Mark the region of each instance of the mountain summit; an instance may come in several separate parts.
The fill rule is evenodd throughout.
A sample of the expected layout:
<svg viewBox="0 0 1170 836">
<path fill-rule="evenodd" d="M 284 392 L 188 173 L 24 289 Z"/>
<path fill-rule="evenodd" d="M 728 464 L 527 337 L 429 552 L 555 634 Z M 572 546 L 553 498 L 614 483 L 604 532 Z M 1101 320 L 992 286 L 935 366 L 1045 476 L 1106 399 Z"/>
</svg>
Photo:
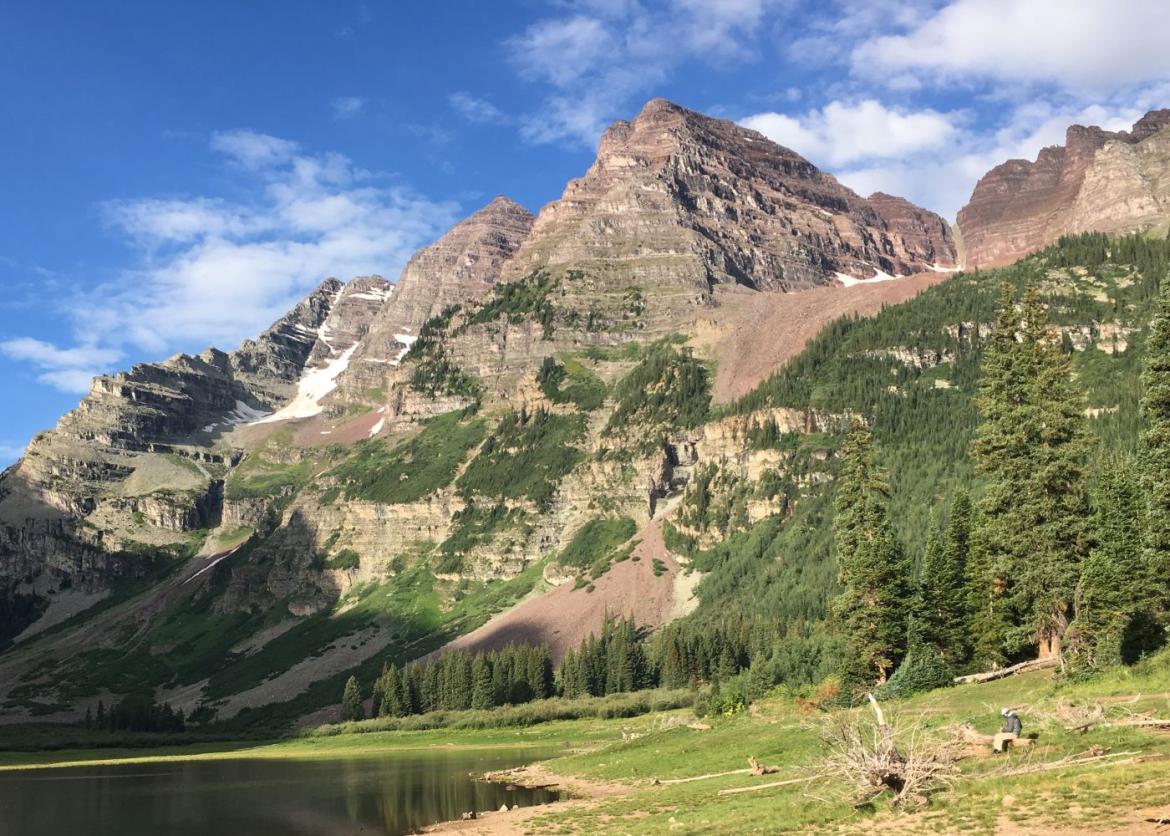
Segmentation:
<svg viewBox="0 0 1170 836">
<path fill-rule="evenodd" d="M 766 291 L 792 291 L 834 283 L 837 274 L 863 280 L 879 273 L 902 275 L 955 265 L 955 247 L 946 223 L 938 216 L 886 195 L 863 199 L 799 155 L 734 122 L 709 117 L 663 99 L 653 99 L 630 121 L 618 121 L 602 135 L 596 160 L 584 176 L 569 183 L 561 199 L 543 208 L 516 258 L 504 269 L 507 277 L 517 277 L 537 267 L 590 266 L 611 286 L 633 283 L 653 289 L 660 299 L 703 300 L 716 284 L 735 283 Z"/>
</svg>

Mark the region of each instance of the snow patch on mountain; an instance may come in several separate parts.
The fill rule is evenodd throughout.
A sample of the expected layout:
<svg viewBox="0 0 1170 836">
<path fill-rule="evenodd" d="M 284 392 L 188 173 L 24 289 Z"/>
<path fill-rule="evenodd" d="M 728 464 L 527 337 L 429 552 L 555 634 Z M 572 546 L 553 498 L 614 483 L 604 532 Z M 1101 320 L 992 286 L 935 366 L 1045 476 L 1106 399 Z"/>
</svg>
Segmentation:
<svg viewBox="0 0 1170 836">
<path fill-rule="evenodd" d="M 320 401 L 337 387 L 336 380 L 347 367 L 357 345 L 355 344 L 346 350 L 338 357 L 322 367 L 308 371 L 298 383 L 297 394 L 290 403 L 276 412 L 253 422 L 259 424 L 315 416 L 323 410 Z"/>
<path fill-rule="evenodd" d="M 836 279 L 845 287 L 849 287 L 861 284 L 867 284 L 895 280 L 901 277 L 894 276 L 876 269 L 875 275 L 864 279 L 851 276 L 838 272 L 834 274 Z"/>
<path fill-rule="evenodd" d="M 394 334 L 395 340 L 403 346 L 403 347 L 393 359 L 389 361 L 389 364 L 396 367 L 403 360 L 413 344 L 416 340 L 417 336 L 405 334 Z"/>
</svg>

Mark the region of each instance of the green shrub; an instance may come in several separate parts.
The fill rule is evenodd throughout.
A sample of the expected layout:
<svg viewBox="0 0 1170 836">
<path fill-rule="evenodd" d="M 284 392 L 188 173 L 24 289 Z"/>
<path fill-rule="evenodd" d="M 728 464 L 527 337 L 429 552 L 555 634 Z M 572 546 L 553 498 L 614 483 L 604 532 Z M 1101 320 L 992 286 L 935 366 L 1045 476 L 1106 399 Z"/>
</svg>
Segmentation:
<svg viewBox="0 0 1170 836">
<path fill-rule="evenodd" d="M 360 564 L 360 558 L 357 552 L 351 549 L 344 549 L 324 562 L 325 568 L 336 570 L 350 570 L 358 568 Z"/>
<path fill-rule="evenodd" d="M 636 534 L 637 526 L 630 517 L 616 517 L 596 518 L 588 521 L 576 532 L 570 542 L 560 554 L 557 561 L 563 565 L 584 568 L 595 564 L 600 560 L 609 560 L 616 557 L 620 546 Z"/>
<path fill-rule="evenodd" d="M 403 717 L 383 717 L 363 721 L 323 725 L 301 733 L 309 737 L 323 737 L 343 734 L 388 731 L 416 731 L 441 728 L 462 729 L 477 729 L 528 726 L 546 722 L 589 718 L 612 719 L 633 717 L 648 713 L 690 707 L 694 702 L 694 693 L 687 689 L 656 689 L 613 694 L 601 697 L 553 698 L 491 709 L 474 709 L 459 711 L 441 711 Z"/>
<path fill-rule="evenodd" d="M 362 442 L 356 447 L 356 455 L 333 472 L 350 499 L 363 499 L 386 504 L 416 502 L 449 485 L 468 454 L 482 440 L 486 424 L 482 419 L 464 420 L 463 413 L 449 413 L 429 420 L 421 432 L 391 448 L 383 441 L 375 439 Z"/>
<path fill-rule="evenodd" d="M 597 409 L 604 403 L 607 390 L 605 384 L 579 362 L 567 357 L 563 364 L 551 357 L 546 357 L 537 375 L 537 380 L 542 392 L 555 404 L 573 403 L 583 410 L 590 411 Z"/>
<path fill-rule="evenodd" d="M 465 496 L 479 495 L 487 497 L 515 499 L 526 497 L 542 507 L 550 503 L 561 478 L 568 473 L 584 458 L 584 453 L 573 445 L 585 435 L 585 417 L 579 414 L 559 415 L 541 409 L 531 414 L 524 411 L 506 413 L 458 481 L 458 487 Z"/>
<path fill-rule="evenodd" d="M 953 684 L 955 673 L 933 650 L 927 647 L 916 647 L 911 650 L 888 681 L 878 689 L 877 697 L 889 699 L 903 699 L 915 694 L 943 687 L 948 687 Z"/>
</svg>

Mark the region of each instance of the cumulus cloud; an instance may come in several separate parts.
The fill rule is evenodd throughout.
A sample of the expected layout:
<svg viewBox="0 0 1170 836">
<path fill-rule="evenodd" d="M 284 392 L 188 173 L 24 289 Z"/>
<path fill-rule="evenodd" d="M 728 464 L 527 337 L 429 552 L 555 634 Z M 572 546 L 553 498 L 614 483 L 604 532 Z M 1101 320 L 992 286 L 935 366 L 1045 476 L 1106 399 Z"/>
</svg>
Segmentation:
<svg viewBox="0 0 1170 836">
<path fill-rule="evenodd" d="M 237 200 L 206 196 L 156 197 L 109 202 L 101 208 L 107 223 L 138 253 L 135 262 L 114 281 L 76 297 L 69 310 L 76 346 L 64 347 L 25 337 L 0 342 L 0 353 L 35 366 L 43 383 L 71 391 L 86 391 L 90 377 L 125 356 L 162 355 L 179 350 L 197 350 L 211 343 L 228 349 L 265 328 L 327 276 L 348 277 L 373 273 L 395 276 L 410 254 L 455 221 L 456 205 L 429 201 L 383 175 L 363 170 L 342 154 L 310 152 L 290 141 L 249 130 L 214 134 L 209 145 L 223 160 L 225 173 L 233 177 L 233 191 L 250 197 Z"/>
<path fill-rule="evenodd" d="M 1170 77 L 1170 60 L 1165 27 L 1167 7 L 1164 0 L 1128 0 L 1112 4 L 1098 0 L 956 0 L 915 23 L 907 32 L 872 37 L 858 44 L 852 55 L 853 73 L 866 78 L 905 70 L 938 82 L 964 81 L 973 77 L 1014 82 L 1043 83 L 1090 92 L 1106 92 Z"/>
<path fill-rule="evenodd" d="M 763 22 L 771 0 L 684 0 L 641 2 L 630 0 L 587 0 L 572 6 L 571 13 L 538 21 L 504 43 L 511 61 L 523 78 L 548 87 L 540 108 L 521 121 L 521 133 L 528 141 L 594 144 L 608 122 L 627 113 L 630 106 L 664 81 L 672 71 L 687 61 L 700 60 L 715 64 L 755 58 L 754 39 Z"/>
<path fill-rule="evenodd" d="M 365 98 L 354 96 L 337 97 L 331 101 L 331 107 L 334 120 L 343 120 L 355 117 L 361 113 L 365 106 L 366 102 Z"/>
<path fill-rule="evenodd" d="M 797 117 L 771 112 L 756 114 L 741 120 L 741 124 L 758 131 L 779 144 L 792 148 L 819 165 L 834 167 L 849 165 L 859 160 L 893 158 L 940 147 L 953 140 L 962 114 L 943 114 L 931 109 L 911 111 L 888 107 L 873 99 L 851 103 L 834 101 L 822 108 Z"/>
</svg>

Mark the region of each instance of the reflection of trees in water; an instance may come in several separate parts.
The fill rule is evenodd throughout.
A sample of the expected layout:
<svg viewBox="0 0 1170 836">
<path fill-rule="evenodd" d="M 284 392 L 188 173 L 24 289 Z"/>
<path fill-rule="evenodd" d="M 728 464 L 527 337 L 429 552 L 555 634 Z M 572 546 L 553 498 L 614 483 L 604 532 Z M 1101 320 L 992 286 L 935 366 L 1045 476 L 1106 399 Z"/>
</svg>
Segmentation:
<svg viewBox="0 0 1170 836">
<path fill-rule="evenodd" d="M 525 805 L 553 800 L 558 796 L 545 790 L 506 789 L 502 786 L 473 781 L 469 774 L 510 767 L 538 758 L 542 753 L 528 749 L 521 752 L 423 751 L 338 759 L 278 760 L 236 760 L 107 766 L 69 770 L 70 780 L 46 780 L 44 775 L 0 774 L 0 833 L 27 836 L 55 836 L 62 833 L 115 833 L 119 836 L 205 836 L 210 833 L 279 833 L 291 836 L 349 836 L 359 826 L 386 834 L 411 833 L 434 821 L 459 817 L 463 812 L 496 810 L 504 803 Z"/>
<path fill-rule="evenodd" d="M 468 758 L 466 753 L 435 754 L 420 759 L 395 760 L 378 764 L 378 794 L 361 793 L 363 802 L 371 802 L 378 808 L 378 815 L 372 817 L 383 824 L 388 833 L 412 832 L 430 823 L 458 817 L 470 810 L 483 811 L 500 809 L 501 804 L 526 806 L 557 800 L 557 795 L 546 790 L 515 788 L 510 790 L 494 783 L 473 780 L 470 775 L 517 764 L 515 758 Z M 369 821 L 364 810 L 355 821 Z"/>
</svg>

